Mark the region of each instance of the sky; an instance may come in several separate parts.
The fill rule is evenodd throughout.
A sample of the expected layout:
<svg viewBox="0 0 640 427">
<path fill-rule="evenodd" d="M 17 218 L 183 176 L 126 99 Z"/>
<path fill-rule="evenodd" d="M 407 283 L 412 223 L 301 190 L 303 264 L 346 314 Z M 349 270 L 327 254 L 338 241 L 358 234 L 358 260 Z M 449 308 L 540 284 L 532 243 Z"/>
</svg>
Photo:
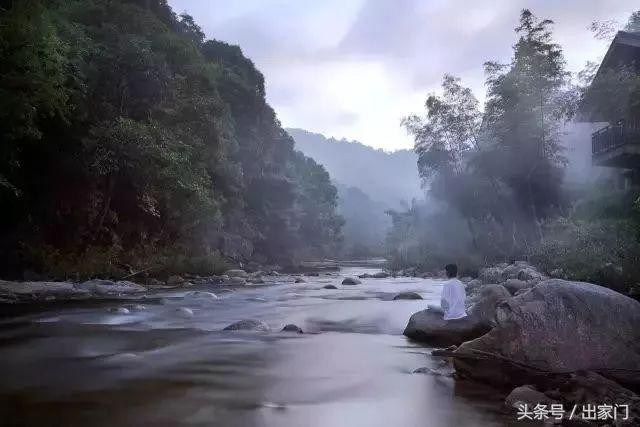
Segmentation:
<svg viewBox="0 0 640 427">
<path fill-rule="evenodd" d="M 444 73 L 460 77 L 464 85 L 471 87 L 480 101 L 484 99 L 484 81 L 483 62 L 490 60 L 507 63 L 511 56 L 520 10 L 528 8 L 539 17 L 554 20 L 554 38 L 563 48 L 568 70 L 578 72 L 588 61 L 600 61 L 609 44 L 594 38 L 588 29 L 591 22 L 613 20 L 623 24 L 632 11 L 638 8 L 637 2 L 630 0 L 292 0 L 168 0 L 176 13 L 187 12 L 201 26 L 207 37 L 238 45 L 265 76 L 268 102 L 275 110 L 284 127 L 296 127 L 338 138 L 345 138 L 390 151 L 412 147 L 412 139 L 400 125 L 401 119 L 410 114 L 424 112 L 424 100 L 431 93 L 437 93 Z"/>
</svg>

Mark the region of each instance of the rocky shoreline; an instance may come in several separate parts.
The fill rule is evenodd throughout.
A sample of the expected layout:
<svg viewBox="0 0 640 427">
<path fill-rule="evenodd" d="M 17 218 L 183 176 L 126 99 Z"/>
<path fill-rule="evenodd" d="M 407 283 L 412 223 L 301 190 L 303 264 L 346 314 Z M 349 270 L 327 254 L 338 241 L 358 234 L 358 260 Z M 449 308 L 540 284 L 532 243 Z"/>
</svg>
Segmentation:
<svg viewBox="0 0 640 427">
<path fill-rule="evenodd" d="M 618 419 L 614 425 L 639 425 L 640 418 L 640 360 L 640 302 L 607 288 L 588 283 L 550 279 L 524 261 L 482 269 L 477 279 L 465 280 L 468 292 L 468 318 L 454 321 L 442 321 L 441 316 L 427 310 L 416 313 L 410 319 L 404 334 L 412 339 L 436 346 L 452 346 L 443 350 L 435 350 L 432 354 L 452 359 L 456 377 L 482 382 L 510 392 L 505 401 L 505 406 L 513 410 L 527 404 L 532 408 L 537 404 L 558 403 L 567 408 L 579 408 L 572 419 L 560 420 L 567 425 L 604 425 L 606 420 L 586 421 L 581 410 L 595 404 L 628 405 L 629 417 L 625 420 Z"/>
</svg>

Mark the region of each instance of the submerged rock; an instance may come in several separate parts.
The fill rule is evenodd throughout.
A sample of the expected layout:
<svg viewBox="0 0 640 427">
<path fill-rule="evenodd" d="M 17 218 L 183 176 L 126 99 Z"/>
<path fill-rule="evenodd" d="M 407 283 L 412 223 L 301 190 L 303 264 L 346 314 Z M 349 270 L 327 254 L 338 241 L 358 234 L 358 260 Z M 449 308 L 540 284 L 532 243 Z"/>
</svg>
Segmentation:
<svg viewBox="0 0 640 427">
<path fill-rule="evenodd" d="M 368 273 L 364 273 L 357 276 L 357 277 L 362 279 L 363 278 L 372 278 L 372 275 Z"/>
<path fill-rule="evenodd" d="M 217 299 L 218 297 L 214 293 L 203 291 L 193 291 L 186 294 L 187 297 L 194 298 L 213 299 Z"/>
<path fill-rule="evenodd" d="M 130 310 L 124 307 L 113 307 L 108 309 L 110 313 L 119 314 L 130 314 Z"/>
<path fill-rule="evenodd" d="M 231 285 L 242 286 L 242 285 L 246 285 L 246 281 L 244 278 L 240 277 L 229 277 L 224 283 Z"/>
<path fill-rule="evenodd" d="M 252 319 L 246 319 L 234 323 L 227 326 L 222 330 L 229 331 L 245 331 L 266 332 L 270 332 L 270 327 L 265 323 L 261 321 Z"/>
<path fill-rule="evenodd" d="M 418 293 L 414 292 L 402 292 L 394 296 L 393 300 L 419 300 L 424 299 Z"/>
<path fill-rule="evenodd" d="M 189 318 L 194 316 L 194 312 L 189 308 L 185 307 L 179 307 L 175 309 L 176 315 L 177 313 L 180 317 Z"/>
<path fill-rule="evenodd" d="M 434 376 L 449 377 L 453 377 L 454 373 L 455 372 L 449 369 L 445 370 L 446 369 L 435 369 L 427 367 L 421 367 L 416 369 L 411 373 L 418 374 L 426 374 Z"/>
<path fill-rule="evenodd" d="M 357 285 L 362 283 L 359 279 L 352 277 L 347 277 L 342 281 L 342 285 Z"/>
<path fill-rule="evenodd" d="M 371 276 L 374 278 L 388 278 L 389 276 L 390 275 L 386 272 L 378 272 L 374 274 Z"/>
<path fill-rule="evenodd" d="M 571 282 L 552 278 L 539 284 L 530 291 L 500 302 L 496 310 L 496 326 L 487 334 L 461 345 L 456 351 L 462 356 L 479 351 L 491 353 L 550 372 L 592 370 L 621 383 L 640 385 L 640 302 L 607 288 L 583 282 Z M 475 363 L 466 359 L 454 358 L 456 369 L 464 375 L 476 379 L 501 383 L 511 380 L 503 375 L 492 375 L 487 361 Z"/>
<path fill-rule="evenodd" d="M 303 333 L 303 330 L 301 328 L 294 324 L 288 324 L 283 327 L 282 332 L 295 332 L 301 334 Z"/>
<path fill-rule="evenodd" d="M 473 316 L 468 316 L 462 319 L 448 320 L 443 320 L 443 314 L 429 309 L 425 309 L 412 315 L 403 333 L 407 337 L 433 345 L 441 346 L 458 345 L 466 341 L 479 337 L 485 333 L 490 329 L 485 322 Z"/>
<path fill-rule="evenodd" d="M 337 286 L 330 284 L 323 286 L 324 289 L 338 289 Z"/>
<path fill-rule="evenodd" d="M 295 279 L 295 283 L 306 283 L 306 280 L 302 279 L 304 278 L 298 277 Z"/>
</svg>

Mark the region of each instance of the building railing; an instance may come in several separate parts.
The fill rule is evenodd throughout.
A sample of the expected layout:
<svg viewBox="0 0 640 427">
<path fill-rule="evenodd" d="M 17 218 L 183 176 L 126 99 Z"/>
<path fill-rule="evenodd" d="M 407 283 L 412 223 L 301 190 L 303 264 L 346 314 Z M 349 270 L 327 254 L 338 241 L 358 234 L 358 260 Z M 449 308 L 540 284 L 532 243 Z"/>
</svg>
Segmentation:
<svg viewBox="0 0 640 427">
<path fill-rule="evenodd" d="M 592 134 L 592 154 L 594 155 L 603 153 L 626 144 L 635 143 L 640 143 L 640 129 L 633 124 L 631 125 L 624 121 L 620 121 L 614 125 L 610 125 L 598 130 Z"/>
</svg>

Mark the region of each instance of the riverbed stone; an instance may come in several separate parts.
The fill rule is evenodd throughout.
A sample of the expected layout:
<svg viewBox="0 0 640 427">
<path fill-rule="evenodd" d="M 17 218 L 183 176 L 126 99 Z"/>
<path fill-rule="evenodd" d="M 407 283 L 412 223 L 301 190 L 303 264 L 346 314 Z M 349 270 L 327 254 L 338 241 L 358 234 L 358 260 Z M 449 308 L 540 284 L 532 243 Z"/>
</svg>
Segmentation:
<svg viewBox="0 0 640 427">
<path fill-rule="evenodd" d="M 179 307 L 175 309 L 175 313 L 179 316 L 185 318 L 189 318 L 194 316 L 194 313 L 192 309 L 185 307 Z"/>
<path fill-rule="evenodd" d="M 230 277 L 237 277 L 246 278 L 248 275 L 246 271 L 241 269 L 229 269 L 231 270 L 227 270 L 224 274 Z"/>
<path fill-rule="evenodd" d="M 224 283 L 231 285 L 242 286 L 242 285 L 246 285 L 246 281 L 244 278 L 235 276 L 237 277 L 229 277 Z"/>
<path fill-rule="evenodd" d="M 188 292 L 185 296 L 190 298 L 209 299 L 217 299 L 218 297 L 214 293 L 205 291 L 191 291 L 193 292 Z"/>
<path fill-rule="evenodd" d="M 378 279 L 383 278 L 387 278 L 389 277 L 389 273 L 382 271 L 383 272 L 378 272 L 373 274 L 371 277 L 374 278 Z"/>
<path fill-rule="evenodd" d="M 342 284 L 343 285 L 357 285 L 362 283 L 359 279 L 352 277 L 347 277 L 343 279 Z"/>
<path fill-rule="evenodd" d="M 107 295 L 132 294 L 144 292 L 147 290 L 144 286 L 128 281 L 119 281 L 115 282 L 108 280 L 93 279 L 76 285 L 77 288 L 88 291 L 96 295 L 100 295 L 102 296 Z"/>
<path fill-rule="evenodd" d="M 267 324 L 261 321 L 252 319 L 246 319 L 234 323 L 227 326 L 222 330 L 229 331 L 244 331 L 265 332 L 269 332 L 270 328 Z"/>
<path fill-rule="evenodd" d="M 303 333 L 303 330 L 301 328 L 294 324 L 288 324 L 283 327 L 282 332 L 293 332 L 301 334 Z"/>
<path fill-rule="evenodd" d="M 393 300 L 419 300 L 424 299 L 418 293 L 414 292 L 402 292 L 394 296 Z"/>
<path fill-rule="evenodd" d="M 306 280 L 300 277 L 298 277 L 295 279 L 295 283 L 306 283 Z"/>
<path fill-rule="evenodd" d="M 330 284 L 323 286 L 324 289 L 338 289 L 337 286 Z"/>
<path fill-rule="evenodd" d="M 502 384 L 513 379 L 502 375 L 485 375 L 487 361 L 474 363 L 463 356 L 467 355 L 478 355 L 477 351 L 494 354 L 550 372 L 589 370 L 595 371 L 622 384 L 640 385 L 640 302 L 607 288 L 588 283 L 550 279 L 540 283 L 530 291 L 500 302 L 496 309 L 496 326 L 487 334 L 461 345 L 456 351 L 462 358 L 454 358 L 456 369 L 464 376 Z M 481 363 L 483 368 L 477 369 Z"/>
<path fill-rule="evenodd" d="M 14 297 L 44 297 L 48 296 L 59 297 L 64 297 L 83 296 L 88 294 L 88 290 L 80 288 L 69 282 L 24 282 L 0 281 L 0 295 L 11 298 Z"/>
<path fill-rule="evenodd" d="M 444 320 L 442 313 L 427 309 L 413 314 L 410 319 L 403 333 L 406 336 L 415 340 L 438 346 L 458 345 L 466 341 L 479 337 L 485 333 L 490 329 L 485 322 L 473 316 L 466 316 L 465 318 L 452 320 Z"/>
<path fill-rule="evenodd" d="M 185 279 L 183 277 L 176 275 L 172 275 L 166 280 L 166 284 L 170 286 L 175 286 L 180 285 L 185 282 Z"/>
<path fill-rule="evenodd" d="M 109 308 L 109 312 L 113 313 L 114 314 L 124 314 L 122 315 L 130 314 L 130 310 L 124 307 L 111 307 L 113 308 Z"/>
</svg>

